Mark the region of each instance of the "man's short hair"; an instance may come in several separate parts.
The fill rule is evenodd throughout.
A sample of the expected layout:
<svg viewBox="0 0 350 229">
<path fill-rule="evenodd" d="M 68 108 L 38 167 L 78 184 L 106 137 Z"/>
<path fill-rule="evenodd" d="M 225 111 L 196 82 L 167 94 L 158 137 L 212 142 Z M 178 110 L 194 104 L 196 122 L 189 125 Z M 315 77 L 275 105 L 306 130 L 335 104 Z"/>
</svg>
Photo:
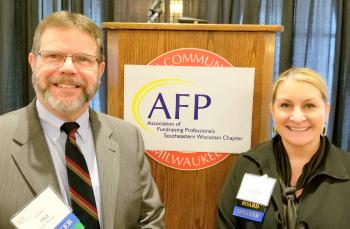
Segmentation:
<svg viewBox="0 0 350 229">
<path fill-rule="evenodd" d="M 37 27 L 35 31 L 31 52 L 36 54 L 40 51 L 40 47 L 41 37 L 44 32 L 47 28 L 76 28 L 82 31 L 86 32 L 94 38 L 96 42 L 97 46 L 97 53 L 96 53 L 98 61 L 104 61 L 103 38 L 103 33 L 101 29 L 88 17 L 84 15 L 75 13 L 71 13 L 66 11 L 60 11 L 51 14 L 42 20 Z"/>
</svg>

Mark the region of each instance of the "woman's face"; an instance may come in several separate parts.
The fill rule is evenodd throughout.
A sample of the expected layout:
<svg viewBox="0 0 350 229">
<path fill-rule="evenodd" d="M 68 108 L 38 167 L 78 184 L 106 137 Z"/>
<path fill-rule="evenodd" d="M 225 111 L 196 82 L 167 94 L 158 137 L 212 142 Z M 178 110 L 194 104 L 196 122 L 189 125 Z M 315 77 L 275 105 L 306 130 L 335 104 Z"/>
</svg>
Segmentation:
<svg viewBox="0 0 350 229">
<path fill-rule="evenodd" d="M 328 118 L 329 106 L 323 99 L 320 91 L 310 83 L 298 81 L 291 79 L 287 79 L 279 84 L 276 93 L 276 100 L 271 106 L 271 112 L 275 125 L 277 131 L 282 138 L 284 144 L 293 147 L 299 147 L 311 145 L 318 145 L 325 123 Z"/>
</svg>

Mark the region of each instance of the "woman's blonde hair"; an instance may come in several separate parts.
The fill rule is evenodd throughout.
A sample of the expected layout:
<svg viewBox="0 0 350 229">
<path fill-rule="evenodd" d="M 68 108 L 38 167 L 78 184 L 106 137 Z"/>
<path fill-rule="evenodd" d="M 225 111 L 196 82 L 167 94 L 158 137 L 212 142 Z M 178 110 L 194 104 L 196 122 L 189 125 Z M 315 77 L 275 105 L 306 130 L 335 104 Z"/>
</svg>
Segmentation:
<svg viewBox="0 0 350 229">
<path fill-rule="evenodd" d="M 47 28 L 76 28 L 89 34 L 93 38 L 95 39 L 97 46 L 97 53 L 96 53 L 98 61 L 104 61 L 103 40 L 103 33 L 99 27 L 88 17 L 84 15 L 69 12 L 65 11 L 60 11 L 52 14 L 48 16 L 40 22 L 35 31 L 31 52 L 37 55 L 40 50 L 40 44 L 42 35 Z"/>
<path fill-rule="evenodd" d="M 313 70 L 308 68 L 304 68 L 298 67 L 296 68 L 292 68 L 280 74 L 279 78 L 276 81 L 273 86 L 272 100 L 272 104 L 275 102 L 276 98 L 276 93 L 280 83 L 285 81 L 288 79 L 292 79 L 297 81 L 309 83 L 315 87 L 319 90 L 325 103 L 327 103 L 328 99 L 328 96 L 327 87 L 320 74 Z"/>
</svg>

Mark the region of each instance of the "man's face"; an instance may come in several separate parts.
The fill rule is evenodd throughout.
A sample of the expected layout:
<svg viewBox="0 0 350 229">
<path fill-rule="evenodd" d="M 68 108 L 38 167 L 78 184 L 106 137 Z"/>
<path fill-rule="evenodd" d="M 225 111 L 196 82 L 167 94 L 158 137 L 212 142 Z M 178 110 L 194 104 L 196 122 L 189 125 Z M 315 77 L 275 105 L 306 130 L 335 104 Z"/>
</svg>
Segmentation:
<svg viewBox="0 0 350 229">
<path fill-rule="evenodd" d="M 46 108 L 57 116 L 63 119 L 68 120 L 76 118 L 87 109 L 89 102 L 95 94 L 99 86 L 100 78 L 104 70 L 104 63 L 98 63 L 93 57 L 93 62 L 87 67 L 80 67 L 77 63 L 82 58 L 76 58 L 74 65 L 72 57 L 67 57 L 63 63 L 58 65 L 54 65 L 50 64 L 50 60 L 57 58 L 56 52 L 65 54 L 69 56 L 74 55 L 85 55 L 96 56 L 97 52 L 97 45 L 95 40 L 88 34 L 80 30 L 73 28 L 66 29 L 60 28 L 47 28 L 42 35 L 40 45 L 40 51 L 41 55 L 30 53 L 28 58 L 33 72 L 32 79 L 33 85 L 38 99 Z"/>
</svg>

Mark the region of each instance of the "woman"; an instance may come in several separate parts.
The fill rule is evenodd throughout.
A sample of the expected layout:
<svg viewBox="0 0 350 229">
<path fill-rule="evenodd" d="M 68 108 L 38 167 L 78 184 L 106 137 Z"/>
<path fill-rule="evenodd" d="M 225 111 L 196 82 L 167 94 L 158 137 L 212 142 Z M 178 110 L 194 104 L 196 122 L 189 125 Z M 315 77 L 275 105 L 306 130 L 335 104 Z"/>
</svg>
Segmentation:
<svg viewBox="0 0 350 229">
<path fill-rule="evenodd" d="M 315 71 L 305 68 L 293 68 L 281 74 L 278 80 L 274 83 L 272 101 L 270 109 L 273 118 L 276 135 L 271 141 L 262 144 L 239 156 L 234 169 L 230 173 L 220 194 L 217 222 L 217 228 L 264 228 L 268 229 L 279 228 L 285 229 L 306 228 L 317 229 L 328 228 L 350 228 L 350 154 L 344 152 L 331 144 L 325 135 L 325 126 L 330 108 L 327 102 L 327 89 L 320 76 Z M 269 176 L 269 183 L 263 179 Z M 261 201 L 265 198 L 268 202 Z M 263 193 L 267 195 L 263 199 Z"/>
</svg>

